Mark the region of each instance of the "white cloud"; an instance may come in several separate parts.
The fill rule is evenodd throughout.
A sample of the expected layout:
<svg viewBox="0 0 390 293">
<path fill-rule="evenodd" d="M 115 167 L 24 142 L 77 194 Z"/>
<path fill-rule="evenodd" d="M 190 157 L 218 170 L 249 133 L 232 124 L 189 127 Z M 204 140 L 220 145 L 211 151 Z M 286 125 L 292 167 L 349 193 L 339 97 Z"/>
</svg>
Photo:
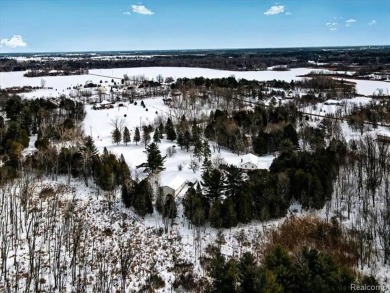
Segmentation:
<svg viewBox="0 0 390 293">
<path fill-rule="evenodd" d="M 354 23 L 358 21 L 355 19 L 347 19 L 345 23 L 346 27 L 349 27 Z"/>
<path fill-rule="evenodd" d="M 26 47 L 27 45 L 27 44 L 23 39 L 21 35 L 14 35 L 9 39 L 1 39 L 0 42 L 0 47 L 4 46 L 12 48 L 22 47 Z"/>
<path fill-rule="evenodd" d="M 154 12 L 147 8 L 143 5 L 132 5 L 131 8 L 132 12 L 139 14 L 146 15 L 153 15 L 154 13 Z"/>
<path fill-rule="evenodd" d="M 264 12 L 264 15 L 275 15 L 285 12 L 285 7 L 282 5 L 278 5 L 280 6 L 271 6 L 268 10 Z"/>
<path fill-rule="evenodd" d="M 332 31 L 336 31 L 338 28 L 338 23 L 334 22 L 330 22 L 326 23 L 326 26 Z"/>
<path fill-rule="evenodd" d="M 373 20 L 367 24 L 371 26 L 376 24 L 376 20 Z"/>
</svg>

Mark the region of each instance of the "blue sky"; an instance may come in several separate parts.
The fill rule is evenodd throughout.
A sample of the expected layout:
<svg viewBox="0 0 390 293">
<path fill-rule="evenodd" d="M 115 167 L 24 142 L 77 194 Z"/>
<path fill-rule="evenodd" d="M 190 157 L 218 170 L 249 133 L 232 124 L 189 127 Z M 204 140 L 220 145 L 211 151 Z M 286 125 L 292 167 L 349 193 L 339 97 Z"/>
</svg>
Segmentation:
<svg viewBox="0 0 390 293">
<path fill-rule="evenodd" d="M 188 49 L 298 47 L 319 46 L 390 45 L 390 0 L 288 0 L 279 2 L 260 0 L 153 0 L 140 2 L 117 0 L 0 0 L 0 52 L 49 52 L 64 51 Z"/>
</svg>

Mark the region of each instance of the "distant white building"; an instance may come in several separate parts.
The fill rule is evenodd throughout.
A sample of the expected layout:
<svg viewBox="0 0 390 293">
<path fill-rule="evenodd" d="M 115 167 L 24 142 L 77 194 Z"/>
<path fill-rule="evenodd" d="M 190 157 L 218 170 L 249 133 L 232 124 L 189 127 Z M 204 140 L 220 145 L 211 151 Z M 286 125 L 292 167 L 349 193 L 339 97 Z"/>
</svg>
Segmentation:
<svg viewBox="0 0 390 293">
<path fill-rule="evenodd" d="M 342 101 L 331 99 L 329 99 L 323 103 L 326 105 L 333 105 L 340 106 L 344 103 Z"/>
<path fill-rule="evenodd" d="M 162 182 L 160 188 L 160 192 L 165 196 L 169 194 L 176 196 L 181 192 L 186 185 L 190 182 L 194 183 L 197 180 L 193 179 L 189 180 L 185 178 L 180 175 L 176 175 L 176 176 L 169 178 L 168 178 Z"/>
<path fill-rule="evenodd" d="M 251 170 L 264 169 L 268 169 L 268 165 L 267 163 L 260 160 L 260 157 L 257 156 L 252 154 L 247 154 L 241 157 L 240 168 L 244 170 Z"/>
</svg>

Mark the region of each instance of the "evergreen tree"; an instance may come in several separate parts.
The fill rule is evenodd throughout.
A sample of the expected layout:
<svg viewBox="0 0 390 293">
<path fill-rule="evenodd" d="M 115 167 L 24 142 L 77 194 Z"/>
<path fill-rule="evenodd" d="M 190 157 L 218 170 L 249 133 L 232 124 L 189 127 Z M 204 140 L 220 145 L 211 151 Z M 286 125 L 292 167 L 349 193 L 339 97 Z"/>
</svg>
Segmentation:
<svg viewBox="0 0 390 293">
<path fill-rule="evenodd" d="M 153 142 L 158 143 L 162 142 L 161 141 L 159 130 L 160 129 L 156 128 L 153 136 Z"/>
<path fill-rule="evenodd" d="M 123 141 L 125 144 L 126 145 L 131 141 L 130 132 L 128 128 L 126 126 L 124 129 L 123 137 Z"/>
<path fill-rule="evenodd" d="M 225 171 L 226 181 L 225 180 L 226 195 L 232 197 L 234 203 L 238 203 L 237 202 L 238 195 L 243 186 L 243 183 L 242 170 L 234 165 L 230 165 L 225 167 Z"/>
<path fill-rule="evenodd" d="M 207 158 L 205 158 L 203 162 L 202 167 L 203 173 L 207 171 L 208 172 L 212 170 L 212 165 L 211 161 Z"/>
<path fill-rule="evenodd" d="M 164 217 L 171 219 L 174 219 L 177 215 L 177 210 L 175 200 L 173 196 L 174 195 L 168 194 L 166 197 L 164 205 L 164 209 L 163 216 Z"/>
<path fill-rule="evenodd" d="M 289 139 L 294 146 L 297 147 L 299 146 L 298 139 L 298 135 L 296 131 L 292 125 L 293 124 L 289 124 L 283 129 L 284 135 L 283 133 L 284 138 Z"/>
<path fill-rule="evenodd" d="M 186 131 L 184 134 L 183 145 L 186 149 L 188 153 L 191 144 L 192 138 L 190 133 L 188 132 L 190 131 Z"/>
<path fill-rule="evenodd" d="M 198 184 L 196 190 L 193 186 L 189 188 L 183 200 L 184 214 L 191 222 L 192 225 L 199 226 L 204 225 L 207 218 L 208 209 L 208 203 L 203 197 L 199 184 Z"/>
<path fill-rule="evenodd" d="M 147 214 L 152 214 L 153 212 L 153 207 L 152 203 L 153 197 L 153 190 L 149 183 L 148 178 L 146 178 L 136 185 L 136 186 L 134 194 L 134 199 L 133 206 L 138 215 L 142 216 L 143 217 Z"/>
<path fill-rule="evenodd" d="M 204 189 L 205 195 L 209 200 L 214 201 L 218 199 L 219 197 L 223 195 L 225 186 L 224 185 L 224 174 L 218 169 L 212 169 L 211 171 L 205 170 L 202 174 L 202 185 Z"/>
<path fill-rule="evenodd" d="M 237 226 L 238 222 L 237 214 L 235 208 L 234 204 L 233 199 L 232 197 L 228 197 L 223 203 L 221 211 L 223 219 L 223 226 L 226 228 Z"/>
<path fill-rule="evenodd" d="M 235 202 L 237 214 L 237 218 L 239 222 L 243 223 L 247 223 L 251 221 L 253 217 L 253 206 L 252 204 L 253 200 L 251 187 L 246 184 L 244 184 L 242 189 L 241 189 L 239 193 L 237 202 Z"/>
<path fill-rule="evenodd" d="M 226 262 L 225 257 L 218 251 L 214 252 L 210 263 L 209 270 L 209 274 L 212 279 L 211 287 L 208 292 L 213 293 L 236 293 L 236 287 L 238 283 L 239 277 L 239 273 L 236 261 L 232 259 Z"/>
<path fill-rule="evenodd" d="M 204 140 L 202 144 L 202 148 L 203 156 L 205 160 L 207 159 L 209 160 L 211 156 L 211 152 L 208 141 L 206 140 Z"/>
<path fill-rule="evenodd" d="M 94 176 L 96 171 L 99 167 L 99 160 L 98 151 L 90 135 L 85 139 L 84 144 L 84 145 L 85 146 L 81 147 L 80 152 L 82 160 L 82 169 L 86 186 L 88 186 L 88 181 L 89 177 Z"/>
<path fill-rule="evenodd" d="M 129 168 L 127 164 L 123 155 L 122 153 L 119 159 L 115 171 L 118 185 L 119 184 L 123 184 L 126 180 L 130 179 L 131 175 Z"/>
<path fill-rule="evenodd" d="M 196 122 L 196 120 L 193 121 L 192 130 L 191 128 L 192 135 L 194 142 L 198 140 L 200 140 L 200 130 Z"/>
<path fill-rule="evenodd" d="M 146 148 L 151 139 L 150 132 L 148 128 L 149 127 L 143 127 L 143 131 L 142 142 L 144 143 L 145 147 Z"/>
<path fill-rule="evenodd" d="M 136 127 L 134 137 L 134 143 L 135 141 L 137 146 L 138 143 L 141 139 L 140 132 L 138 127 Z"/>
<path fill-rule="evenodd" d="M 166 126 L 167 139 L 172 141 L 176 140 L 176 132 L 174 128 L 173 124 L 170 118 L 168 118 Z"/>
<path fill-rule="evenodd" d="M 15 121 L 17 118 L 21 113 L 23 106 L 23 104 L 21 99 L 19 96 L 13 95 L 6 101 L 4 108 L 5 114 L 6 112 L 6 117 L 10 119 L 11 121 Z"/>
<path fill-rule="evenodd" d="M 97 185 L 104 190 L 109 191 L 113 189 L 115 185 L 114 182 L 114 177 L 113 170 L 111 166 L 108 162 L 103 162 L 100 164 L 100 168 L 98 171 Z"/>
<path fill-rule="evenodd" d="M 181 150 L 183 149 L 184 145 L 184 136 L 182 132 L 180 131 L 178 134 L 177 140 L 177 144 L 180 146 Z"/>
<path fill-rule="evenodd" d="M 119 144 L 119 143 L 121 140 L 122 135 L 119 129 L 120 128 L 115 128 L 113 132 L 112 133 L 112 139 L 114 143 Z"/>
<path fill-rule="evenodd" d="M 163 139 L 164 127 L 163 123 L 161 122 L 160 121 L 159 127 L 159 131 L 160 139 Z"/>
<path fill-rule="evenodd" d="M 131 207 L 134 205 L 135 189 L 134 191 L 135 185 L 136 183 L 129 180 L 128 180 L 122 184 L 122 201 L 127 208 Z"/>
<path fill-rule="evenodd" d="M 260 293 L 264 292 L 281 293 L 283 292 L 283 287 L 277 283 L 276 277 L 271 272 L 257 266 L 254 258 L 251 253 L 246 252 L 241 258 L 238 264 L 238 266 L 240 273 L 240 281 L 239 292 L 252 293 Z"/>
<path fill-rule="evenodd" d="M 147 162 L 137 166 L 137 168 L 141 167 L 145 167 L 145 172 L 148 172 L 156 174 L 166 169 L 163 167 L 166 156 L 162 157 L 159 149 L 156 143 L 152 143 L 146 147 L 147 158 Z"/>
<path fill-rule="evenodd" d="M 198 139 L 198 140 L 194 142 L 194 157 L 198 158 L 198 159 L 200 163 L 203 154 L 202 149 L 202 143 L 200 139 Z"/>
<path fill-rule="evenodd" d="M 32 119 L 32 114 L 29 107 L 27 105 L 23 107 L 21 114 L 21 128 L 25 130 L 28 136 L 32 135 L 31 134 L 31 127 L 33 122 Z"/>
<path fill-rule="evenodd" d="M 224 225 L 224 219 L 223 214 L 226 212 L 223 210 L 223 206 L 220 200 L 218 199 L 214 201 L 210 209 L 209 219 L 210 221 L 210 225 L 215 228 L 222 228 Z"/>
</svg>

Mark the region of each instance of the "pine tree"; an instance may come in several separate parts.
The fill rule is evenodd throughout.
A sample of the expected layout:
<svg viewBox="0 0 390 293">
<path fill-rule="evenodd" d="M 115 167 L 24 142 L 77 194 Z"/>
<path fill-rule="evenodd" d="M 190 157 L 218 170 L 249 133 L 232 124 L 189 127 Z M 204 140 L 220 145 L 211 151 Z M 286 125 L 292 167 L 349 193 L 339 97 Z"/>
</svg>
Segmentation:
<svg viewBox="0 0 390 293">
<path fill-rule="evenodd" d="M 196 120 L 193 121 L 192 130 L 191 129 L 192 133 L 192 137 L 194 144 L 199 140 L 200 140 L 200 130 L 197 124 L 196 125 Z"/>
<path fill-rule="evenodd" d="M 215 228 L 222 228 L 223 226 L 223 206 L 220 200 L 217 200 L 213 202 L 213 203 L 210 210 L 209 221 L 210 219 L 210 225 Z"/>
<path fill-rule="evenodd" d="M 236 289 L 239 277 L 239 271 L 237 267 L 237 263 L 233 258 L 226 262 L 225 258 L 219 250 L 213 253 L 208 270 L 209 270 L 209 274 L 212 280 L 211 287 L 207 292 L 214 293 L 230 293 L 239 292 Z"/>
<path fill-rule="evenodd" d="M 159 130 L 160 129 L 156 128 L 153 136 L 153 140 L 155 143 L 159 143 L 161 142 Z"/>
<path fill-rule="evenodd" d="M 172 141 L 176 140 L 177 135 L 172 122 L 170 118 L 168 118 L 166 126 L 167 139 Z"/>
<path fill-rule="evenodd" d="M 148 178 L 146 178 L 136 185 L 134 196 L 133 206 L 136 212 L 142 217 L 143 217 L 147 214 L 152 214 L 153 212 L 153 207 L 152 203 L 153 195 L 153 190 L 149 183 Z"/>
<path fill-rule="evenodd" d="M 211 171 L 212 167 L 212 165 L 211 161 L 207 158 L 205 158 L 203 162 L 202 167 L 203 172 L 204 172 L 208 171 L 207 172 Z"/>
<path fill-rule="evenodd" d="M 223 222 L 223 226 L 226 228 L 230 228 L 236 226 L 238 223 L 237 215 L 232 197 L 228 197 L 223 203 L 221 212 L 222 214 Z"/>
<path fill-rule="evenodd" d="M 123 138 L 123 142 L 127 145 L 131 140 L 129 129 L 126 126 L 124 129 Z"/>
<path fill-rule="evenodd" d="M 219 197 L 223 195 L 225 186 L 224 185 L 224 174 L 218 169 L 212 169 L 211 171 L 207 170 L 204 171 L 202 175 L 202 185 L 204 189 L 205 195 L 208 199 L 212 201 L 216 201 Z"/>
<path fill-rule="evenodd" d="M 82 171 L 86 185 L 87 187 L 88 185 L 88 179 L 89 177 L 94 175 L 94 173 L 98 168 L 98 164 L 99 160 L 98 151 L 90 135 L 85 139 L 84 146 L 80 148 L 80 152 L 82 160 Z"/>
<path fill-rule="evenodd" d="M 177 144 L 179 145 L 181 149 L 183 149 L 184 143 L 184 136 L 182 132 L 180 131 L 177 138 Z"/>
<path fill-rule="evenodd" d="M 183 145 L 186 149 L 188 153 L 191 144 L 192 138 L 190 133 L 188 132 L 190 131 L 186 131 L 184 134 Z"/>
<path fill-rule="evenodd" d="M 289 124 L 284 128 L 283 133 L 284 138 L 285 138 L 289 139 L 294 146 L 299 146 L 298 139 L 298 135 L 296 131 L 292 125 L 293 124 Z"/>
<path fill-rule="evenodd" d="M 225 171 L 226 179 L 226 195 L 232 197 L 233 201 L 234 203 L 235 201 L 236 204 L 238 195 L 243 186 L 242 170 L 234 165 L 230 165 L 225 167 L 226 173 Z"/>
<path fill-rule="evenodd" d="M 160 121 L 159 127 L 159 131 L 160 139 L 163 139 L 164 127 L 163 123 L 161 122 Z"/>
<path fill-rule="evenodd" d="M 164 163 L 166 156 L 162 157 L 159 149 L 156 143 L 152 143 L 146 147 L 147 158 L 147 162 L 137 166 L 137 168 L 141 167 L 145 167 L 145 172 L 149 172 L 155 174 L 156 174 L 166 169 L 162 166 L 164 166 Z"/>
<path fill-rule="evenodd" d="M 202 148 L 203 156 L 205 160 L 207 159 L 209 160 L 211 156 L 211 152 L 208 141 L 206 140 L 204 140 L 202 144 Z"/>
<path fill-rule="evenodd" d="M 122 153 L 118 161 L 118 167 L 116 171 L 118 179 L 117 180 L 118 184 L 123 184 L 126 180 L 130 179 L 131 175 L 128 165 L 126 162 L 124 157 Z"/>
<path fill-rule="evenodd" d="M 200 139 L 199 139 L 195 142 L 194 143 L 194 157 L 198 158 L 199 162 L 201 161 L 202 155 L 203 154 L 202 149 L 202 143 Z"/>
<path fill-rule="evenodd" d="M 140 142 L 141 138 L 139 129 L 140 128 L 136 127 L 134 137 L 134 143 L 135 141 L 137 146 L 138 142 Z"/>
<path fill-rule="evenodd" d="M 149 127 L 144 127 L 143 130 L 142 142 L 144 143 L 145 147 L 146 148 L 148 144 L 149 143 L 151 138 L 149 129 L 147 128 Z"/>
<path fill-rule="evenodd" d="M 245 184 L 241 190 L 240 190 L 236 204 L 236 208 L 238 219 L 239 222 L 243 223 L 247 223 L 251 221 L 253 217 L 253 203 L 252 205 L 253 199 L 251 187 L 249 184 Z"/>
<path fill-rule="evenodd" d="M 121 140 L 122 135 L 119 129 L 120 128 L 115 128 L 113 132 L 112 133 L 112 138 L 114 143 L 119 144 L 119 143 Z"/>
<path fill-rule="evenodd" d="M 136 183 L 130 180 L 126 180 L 122 185 L 122 201 L 127 208 L 131 207 L 134 205 L 135 189 Z"/>
<path fill-rule="evenodd" d="M 169 218 L 170 219 L 174 219 L 177 215 L 177 210 L 175 200 L 173 196 L 174 195 L 168 194 L 166 197 L 164 206 L 164 210 L 163 217 Z"/>
</svg>

